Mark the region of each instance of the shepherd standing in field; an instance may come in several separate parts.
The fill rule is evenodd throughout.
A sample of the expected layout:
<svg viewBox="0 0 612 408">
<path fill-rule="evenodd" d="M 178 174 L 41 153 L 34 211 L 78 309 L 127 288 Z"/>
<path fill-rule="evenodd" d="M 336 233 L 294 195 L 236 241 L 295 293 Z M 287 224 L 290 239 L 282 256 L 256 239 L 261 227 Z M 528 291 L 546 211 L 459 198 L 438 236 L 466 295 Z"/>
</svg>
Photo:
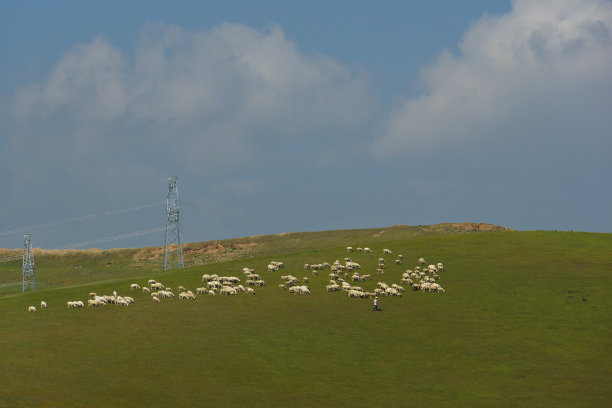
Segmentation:
<svg viewBox="0 0 612 408">
<path fill-rule="evenodd" d="M 374 299 L 374 306 L 373 311 L 378 311 L 378 299 L 377 295 Z"/>
</svg>

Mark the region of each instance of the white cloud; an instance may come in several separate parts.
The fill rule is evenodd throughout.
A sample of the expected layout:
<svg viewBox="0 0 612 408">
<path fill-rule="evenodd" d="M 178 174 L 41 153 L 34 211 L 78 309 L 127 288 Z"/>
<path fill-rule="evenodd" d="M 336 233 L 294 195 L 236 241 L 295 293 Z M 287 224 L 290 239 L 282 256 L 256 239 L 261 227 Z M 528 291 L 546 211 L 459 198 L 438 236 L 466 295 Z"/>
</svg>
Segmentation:
<svg viewBox="0 0 612 408">
<path fill-rule="evenodd" d="M 153 24 L 144 30 L 139 44 L 133 53 L 122 51 L 102 37 L 76 46 L 65 54 L 43 82 L 30 85 L 17 92 L 13 111 L 16 125 L 5 153 L 8 165 L 17 170 L 21 156 L 28 155 L 41 167 L 78 167 L 86 173 L 92 168 L 102 169 L 110 158 L 118 165 L 125 161 L 132 167 L 150 168 L 166 161 L 174 167 L 199 172 L 212 165 L 222 168 L 255 161 L 267 147 L 297 139 L 347 138 L 371 118 L 374 105 L 367 77 L 351 72 L 347 67 L 323 55 L 304 55 L 277 25 L 262 32 L 240 24 L 224 24 L 210 30 L 190 32 L 175 26 Z"/>
<path fill-rule="evenodd" d="M 553 142 L 559 139 L 577 137 L 602 141 L 602 132 L 611 125 L 609 110 L 612 102 L 612 2 L 600 0 L 547 0 L 543 1 L 515 0 L 511 12 L 500 16 L 484 16 L 469 28 L 459 46 L 459 55 L 443 52 L 434 64 L 422 70 L 422 79 L 425 90 L 421 96 L 400 103 L 385 122 L 383 135 L 373 149 L 379 154 L 406 151 L 421 151 L 446 145 L 450 146 L 499 138 L 534 139 L 545 139 Z M 569 124 L 573 126 L 572 132 L 565 131 Z"/>
</svg>

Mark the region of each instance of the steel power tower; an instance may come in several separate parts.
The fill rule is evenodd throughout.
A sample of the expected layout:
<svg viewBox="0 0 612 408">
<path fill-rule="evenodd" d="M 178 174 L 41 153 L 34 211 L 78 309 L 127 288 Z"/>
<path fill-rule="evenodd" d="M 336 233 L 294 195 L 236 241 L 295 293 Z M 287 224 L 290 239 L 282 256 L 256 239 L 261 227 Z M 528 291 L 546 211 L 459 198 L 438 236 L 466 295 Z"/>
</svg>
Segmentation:
<svg viewBox="0 0 612 408">
<path fill-rule="evenodd" d="M 164 270 L 175 267 L 180 268 L 184 268 L 182 248 L 180 237 L 179 220 L 179 205 L 177 181 L 177 176 L 169 177 L 168 192 L 166 203 L 166 225 L 165 232 L 164 255 Z"/>
<path fill-rule="evenodd" d="M 22 269 L 22 292 L 25 292 L 26 288 L 31 287 L 32 291 L 36 289 L 34 269 L 34 257 L 31 244 L 31 234 L 25 234 L 24 237 L 24 251 Z"/>
</svg>

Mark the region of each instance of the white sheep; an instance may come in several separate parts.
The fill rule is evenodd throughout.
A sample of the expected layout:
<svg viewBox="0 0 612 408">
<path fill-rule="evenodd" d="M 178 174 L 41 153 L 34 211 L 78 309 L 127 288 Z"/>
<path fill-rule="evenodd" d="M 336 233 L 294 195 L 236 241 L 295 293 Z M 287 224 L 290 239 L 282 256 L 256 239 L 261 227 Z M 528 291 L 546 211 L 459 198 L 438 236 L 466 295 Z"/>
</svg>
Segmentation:
<svg viewBox="0 0 612 408">
<path fill-rule="evenodd" d="M 392 251 L 389 249 L 385 248 L 384 250 L 383 248 L 383 253 L 386 254 L 392 254 Z"/>
<path fill-rule="evenodd" d="M 236 295 L 237 293 L 236 289 L 233 288 L 228 286 L 223 286 L 219 293 L 222 295 Z"/>
<path fill-rule="evenodd" d="M 347 249 L 347 252 L 353 252 L 353 247 L 349 246 L 345 249 Z"/>
<path fill-rule="evenodd" d="M 162 283 L 158 282 L 155 282 L 151 284 L 151 289 L 156 290 L 160 290 L 164 289 L 164 285 Z"/>
<path fill-rule="evenodd" d="M 36 311 L 37 311 L 35 306 L 31 305 L 33 306 L 29 306 L 28 311 L 28 312 L 32 313 L 36 313 Z"/>
<path fill-rule="evenodd" d="M 47 304 L 44 300 L 40 302 L 40 307 L 43 308 L 47 308 Z"/>
<path fill-rule="evenodd" d="M 152 299 L 153 302 L 156 303 L 160 303 L 160 299 L 156 296 L 153 296 Z"/>
<path fill-rule="evenodd" d="M 368 247 L 366 247 L 363 249 L 365 253 L 372 253 L 372 250 Z"/>
<path fill-rule="evenodd" d="M 392 288 L 394 288 L 398 291 L 400 292 L 404 292 L 404 288 L 401 286 L 396 284 L 392 284 Z"/>
<path fill-rule="evenodd" d="M 134 283 L 130 285 L 130 289 L 133 290 L 138 290 L 140 289 L 140 285 L 139 285 L 135 283 Z"/>
<path fill-rule="evenodd" d="M 142 287 L 142 290 L 143 294 L 146 293 L 150 293 L 150 289 L 147 287 Z"/>
<path fill-rule="evenodd" d="M 248 294 L 255 295 L 255 290 L 251 288 L 246 288 L 246 293 Z"/>
<path fill-rule="evenodd" d="M 427 264 L 424 258 L 420 257 L 419 257 L 417 261 L 420 266 L 425 266 Z"/>
</svg>

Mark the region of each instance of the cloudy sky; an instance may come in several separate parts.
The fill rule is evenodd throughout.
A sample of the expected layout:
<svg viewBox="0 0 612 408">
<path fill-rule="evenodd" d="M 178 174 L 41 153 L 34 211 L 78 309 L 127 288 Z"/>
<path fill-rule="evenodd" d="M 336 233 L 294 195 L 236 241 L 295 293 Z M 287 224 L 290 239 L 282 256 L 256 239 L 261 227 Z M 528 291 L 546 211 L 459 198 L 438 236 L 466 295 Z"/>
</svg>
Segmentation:
<svg viewBox="0 0 612 408">
<path fill-rule="evenodd" d="M 1 192 L 0 247 L 21 248 L 24 232 L 32 232 L 32 244 L 46 248 L 162 245 L 167 177 L 178 175 L 183 242 L 272 233 L 450 222 L 488 222 L 522 230 L 549 229 L 612 232 L 612 0 L 468 1 L 437 0 L 428 2 L 314 1 L 205 2 L 177 1 L 38 2 L 6 1 L 0 3 L 0 178 Z"/>
</svg>

